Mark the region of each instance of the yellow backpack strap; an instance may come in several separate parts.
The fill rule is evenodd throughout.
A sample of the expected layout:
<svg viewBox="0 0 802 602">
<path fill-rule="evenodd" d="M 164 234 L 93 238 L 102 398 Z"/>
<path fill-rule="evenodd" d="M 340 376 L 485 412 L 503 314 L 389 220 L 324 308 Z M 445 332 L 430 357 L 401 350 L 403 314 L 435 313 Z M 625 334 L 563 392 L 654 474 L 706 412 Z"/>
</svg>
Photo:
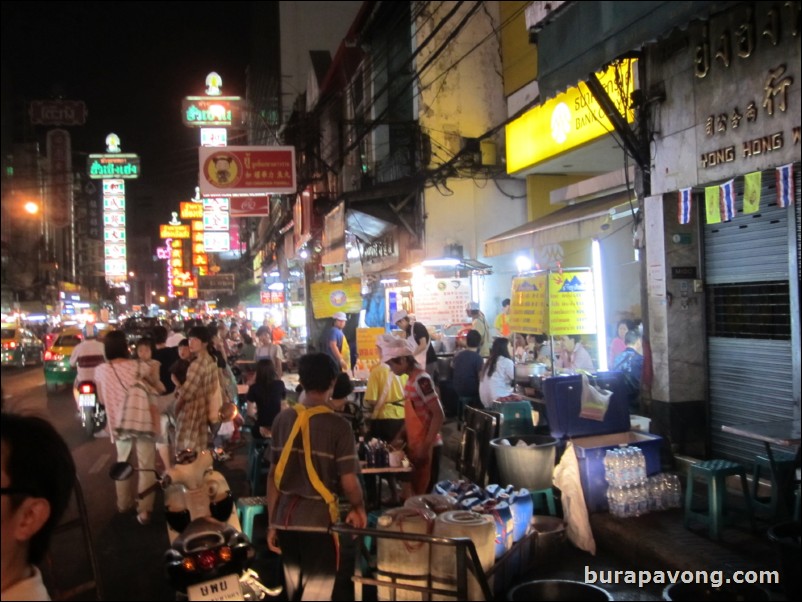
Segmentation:
<svg viewBox="0 0 802 602">
<path fill-rule="evenodd" d="M 310 409 L 305 408 L 301 403 L 294 406 L 298 416 L 283 449 L 278 463 L 276 467 L 275 478 L 276 487 L 279 489 L 292 449 L 294 440 L 300 431 L 302 436 L 305 464 L 309 480 L 313 487 L 321 496 L 328 506 L 332 522 L 336 522 L 339 518 L 339 507 L 336 498 L 322 481 L 316 471 L 312 462 L 311 447 L 311 439 L 309 429 L 310 419 L 315 415 L 332 412 L 328 406 L 320 406 Z"/>
</svg>

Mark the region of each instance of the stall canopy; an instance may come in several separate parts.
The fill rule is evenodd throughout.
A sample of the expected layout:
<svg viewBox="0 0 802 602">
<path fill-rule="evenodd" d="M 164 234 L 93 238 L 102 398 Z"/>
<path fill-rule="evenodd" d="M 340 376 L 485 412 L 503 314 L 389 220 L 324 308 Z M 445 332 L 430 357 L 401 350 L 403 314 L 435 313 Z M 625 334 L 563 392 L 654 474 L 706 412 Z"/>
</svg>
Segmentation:
<svg viewBox="0 0 802 602">
<path fill-rule="evenodd" d="M 630 211 L 629 199 L 627 193 L 622 193 L 567 206 L 543 217 L 488 239 L 484 244 L 484 256 L 492 257 L 525 249 L 593 237 L 599 235 L 615 213 L 623 211 Z"/>
</svg>

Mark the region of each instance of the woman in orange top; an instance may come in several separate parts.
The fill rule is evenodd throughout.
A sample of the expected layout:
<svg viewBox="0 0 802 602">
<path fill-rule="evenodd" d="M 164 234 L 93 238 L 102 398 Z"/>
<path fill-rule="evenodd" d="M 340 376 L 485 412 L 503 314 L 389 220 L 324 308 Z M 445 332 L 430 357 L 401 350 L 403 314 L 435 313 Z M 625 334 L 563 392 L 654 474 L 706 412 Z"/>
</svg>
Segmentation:
<svg viewBox="0 0 802 602">
<path fill-rule="evenodd" d="M 413 466 L 411 477 L 412 494 L 417 495 L 430 492 L 434 482 L 438 477 L 440 457 L 443 443 L 440 430 L 444 421 L 444 412 L 432 378 L 416 361 L 414 356 L 415 346 L 407 339 L 391 337 L 397 340 L 379 339 L 382 350 L 382 360 L 386 362 L 396 376 L 409 375 L 404 390 L 405 403 L 404 414 L 404 425 L 392 446 L 397 448 L 405 436 L 407 444 L 407 454 Z"/>
</svg>

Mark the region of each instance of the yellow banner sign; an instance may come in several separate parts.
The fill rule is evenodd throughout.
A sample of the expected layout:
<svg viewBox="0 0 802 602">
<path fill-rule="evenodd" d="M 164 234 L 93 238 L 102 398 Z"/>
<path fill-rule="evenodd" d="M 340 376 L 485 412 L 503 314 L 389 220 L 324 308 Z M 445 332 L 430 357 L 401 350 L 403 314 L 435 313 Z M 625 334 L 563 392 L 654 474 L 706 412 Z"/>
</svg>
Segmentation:
<svg viewBox="0 0 802 602">
<path fill-rule="evenodd" d="M 315 319 L 331 317 L 335 312 L 358 313 L 362 308 L 361 283 L 360 279 L 350 279 L 340 282 L 328 283 L 324 282 L 312 283 L 310 287 L 313 312 Z"/>
<path fill-rule="evenodd" d="M 592 271 L 565 271 L 561 273 L 549 273 L 549 335 L 556 336 L 575 334 L 596 334 L 595 300 Z"/>
<path fill-rule="evenodd" d="M 177 239 L 190 239 L 190 229 L 189 225 L 183 225 L 161 224 L 160 227 L 160 239 L 166 239 L 170 238 Z"/>
<path fill-rule="evenodd" d="M 513 278 L 512 287 L 509 321 L 512 332 L 527 334 L 542 334 L 547 332 L 547 305 L 546 300 L 547 276 L 545 272 L 533 276 Z"/>
</svg>

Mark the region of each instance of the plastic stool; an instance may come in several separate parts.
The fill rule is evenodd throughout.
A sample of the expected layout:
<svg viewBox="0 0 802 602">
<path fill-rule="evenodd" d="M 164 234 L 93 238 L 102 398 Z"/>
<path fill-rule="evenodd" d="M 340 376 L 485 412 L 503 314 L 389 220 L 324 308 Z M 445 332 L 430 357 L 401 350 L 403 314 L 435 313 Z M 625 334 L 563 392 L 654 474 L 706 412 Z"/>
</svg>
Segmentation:
<svg viewBox="0 0 802 602">
<path fill-rule="evenodd" d="M 795 469 L 795 460 L 792 454 L 775 452 L 773 455 L 775 460 L 774 464 L 777 471 L 776 476 L 771 469 L 771 463 L 767 455 L 756 455 L 753 474 L 752 489 L 752 502 L 756 511 L 765 514 L 773 520 L 781 518 L 779 514 L 782 507 L 780 503 L 780 497 L 783 493 L 780 484 L 791 484 Z M 760 474 L 764 470 L 769 473 L 771 485 L 771 496 L 758 496 Z"/>
<path fill-rule="evenodd" d="M 543 500 L 548 508 L 549 514 L 551 516 L 557 516 L 554 496 L 554 492 L 553 488 L 541 489 L 543 490 L 530 491 L 535 511 L 537 510 Z"/>
<path fill-rule="evenodd" d="M 266 497 L 245 497 L 237 500 L 236 506 L 243 532 L 252 542 L 253 524 L 255 516 L 266 513 L 266 507 L 267 501 Z"/>
<path fill-rule="evenodd" d="M 718 540 L 724 520 L 724 504 L 726 496 L 726 477 L 735 475 L 740 477 L 745 505 L 753 531 L 755 527 L 745 469 L 743 465 L 731 461 L 720 459 L 714 459 L 701 462 L 690 466 L 687 477 L 684 524 L 687 529 L 693 518 L 708 526 L 711 539 Z M 701 478 L 707 483 L 708 493 L 708 512 L 697 512 L 692 510 L 693 489 L 695 477 Z"/>
</svg>

